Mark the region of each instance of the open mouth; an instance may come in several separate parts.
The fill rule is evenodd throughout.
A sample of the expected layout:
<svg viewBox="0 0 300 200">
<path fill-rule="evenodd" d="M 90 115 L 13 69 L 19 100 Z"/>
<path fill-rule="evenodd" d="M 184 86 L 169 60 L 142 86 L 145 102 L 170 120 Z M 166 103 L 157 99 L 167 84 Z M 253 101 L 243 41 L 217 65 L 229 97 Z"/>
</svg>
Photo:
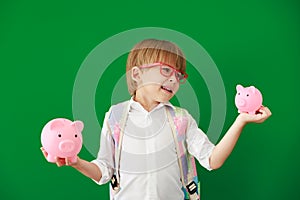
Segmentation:
<svg viewBox="0 0 300 200">
<path fill-rule="evenodd" d="M 169 93 L 173 93 L 173 91 L 169 88 L 165 86 L 161 86 L 161 90 L 162 89 L 168 92 Z"/>
</svg>

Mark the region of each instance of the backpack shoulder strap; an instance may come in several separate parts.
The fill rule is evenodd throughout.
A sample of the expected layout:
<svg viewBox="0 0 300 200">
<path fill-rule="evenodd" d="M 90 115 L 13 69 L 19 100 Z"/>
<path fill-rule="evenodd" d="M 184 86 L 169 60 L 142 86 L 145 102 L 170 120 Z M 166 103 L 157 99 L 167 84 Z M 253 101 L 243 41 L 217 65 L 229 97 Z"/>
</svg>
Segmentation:
<svg viewBox="0 0 300 200">
<path fill-rule="evenodd" d="M 171 127 L 176 148 L 178 159 L 179 169 L 180 167 L 181 181 L 183 186 L 182 189 L 185 195 L 185 199 L 196 200 L 200 199 L 200 183 L 198 179 L 197 173 L 194 156 L 190 155 L 187 149 L 186 138 L 186 133 L 189 122 L 187 112 L 186 110 L 178 107 L 167 107 L 166 111 L 168 116 Z"/>
<path fill-rule="evenodd" d="M 115 159 L 115 171 L 113 176 L 111 180 L 111 185 L 114 193 L 117 193 L 120 189 L 120 176 L 119 172 L 120 166 L 120 156 L 122 148 L 122 143 L 124 132 L 124 128 L 127 120 L 129 109 L 129 101 L 125 101 L 125 102 L 120 103 L 113 106 L 111 108 L 110 114 L 108 120 L 108 125 L 111 131 L 112 136 L 114 141 L 115 149 L 114 155 Z"/>
</svg>

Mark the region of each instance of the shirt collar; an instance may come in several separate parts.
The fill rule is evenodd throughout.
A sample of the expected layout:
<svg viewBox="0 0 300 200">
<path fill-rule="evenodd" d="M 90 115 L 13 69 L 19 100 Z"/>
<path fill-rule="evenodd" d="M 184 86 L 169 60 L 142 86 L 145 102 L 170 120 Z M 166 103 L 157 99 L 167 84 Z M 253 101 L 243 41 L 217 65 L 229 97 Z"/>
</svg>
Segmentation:
<svg viewBox="0 0 300 200">
<path fill-rule="evenodd" d="M 129 104 L 129 106 L 137 109 L 141 109 L 145 110 L 140 103 L 136 101 L 133 99 L 134 97 L 133 95 L 130 99 Z M 168 106 L 172 108 L 172 109 L 176 109 L 175 108 L 169 101 L 165 102 L 160 102 L 154 109 L 149 112 L 151 112 L 164 106 Z"/>
</svg>

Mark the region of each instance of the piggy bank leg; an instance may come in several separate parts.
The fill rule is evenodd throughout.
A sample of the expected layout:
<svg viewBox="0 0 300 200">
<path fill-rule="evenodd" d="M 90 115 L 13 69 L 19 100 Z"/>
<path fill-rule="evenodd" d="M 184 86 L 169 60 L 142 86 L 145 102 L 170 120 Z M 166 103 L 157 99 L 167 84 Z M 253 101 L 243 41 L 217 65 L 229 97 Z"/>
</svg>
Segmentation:
<svg viewBox="0 0 300 200">
<path fill-rule="evenodd" d="M 47 159 L 48 162 L 55 163 L 56 161 L 56 157 L 50 154 L 48 154 Z"/>
</svg>

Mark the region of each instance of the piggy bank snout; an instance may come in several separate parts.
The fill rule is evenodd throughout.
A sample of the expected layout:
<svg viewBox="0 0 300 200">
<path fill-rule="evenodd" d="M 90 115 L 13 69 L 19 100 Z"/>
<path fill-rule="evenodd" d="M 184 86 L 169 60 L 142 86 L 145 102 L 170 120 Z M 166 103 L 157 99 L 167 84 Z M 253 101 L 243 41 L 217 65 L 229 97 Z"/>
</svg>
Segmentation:
<svg viewBox="0 0 300 200">
<path fill-rule="evenodd" d="M 75 142 L 71 140 L 64 140 L 60 142 L 59 145 L 59 150 L 64 153 L 68 153 L 73 151 L 75 148 Z"/>
<path fill-rule="evenodd" d="M 247 105 L 246 104 L 246 100 L 245 100 L 241 98 L 237 99 L 236 100 L 236 105 L 240 107 Z"/>
</svg>

